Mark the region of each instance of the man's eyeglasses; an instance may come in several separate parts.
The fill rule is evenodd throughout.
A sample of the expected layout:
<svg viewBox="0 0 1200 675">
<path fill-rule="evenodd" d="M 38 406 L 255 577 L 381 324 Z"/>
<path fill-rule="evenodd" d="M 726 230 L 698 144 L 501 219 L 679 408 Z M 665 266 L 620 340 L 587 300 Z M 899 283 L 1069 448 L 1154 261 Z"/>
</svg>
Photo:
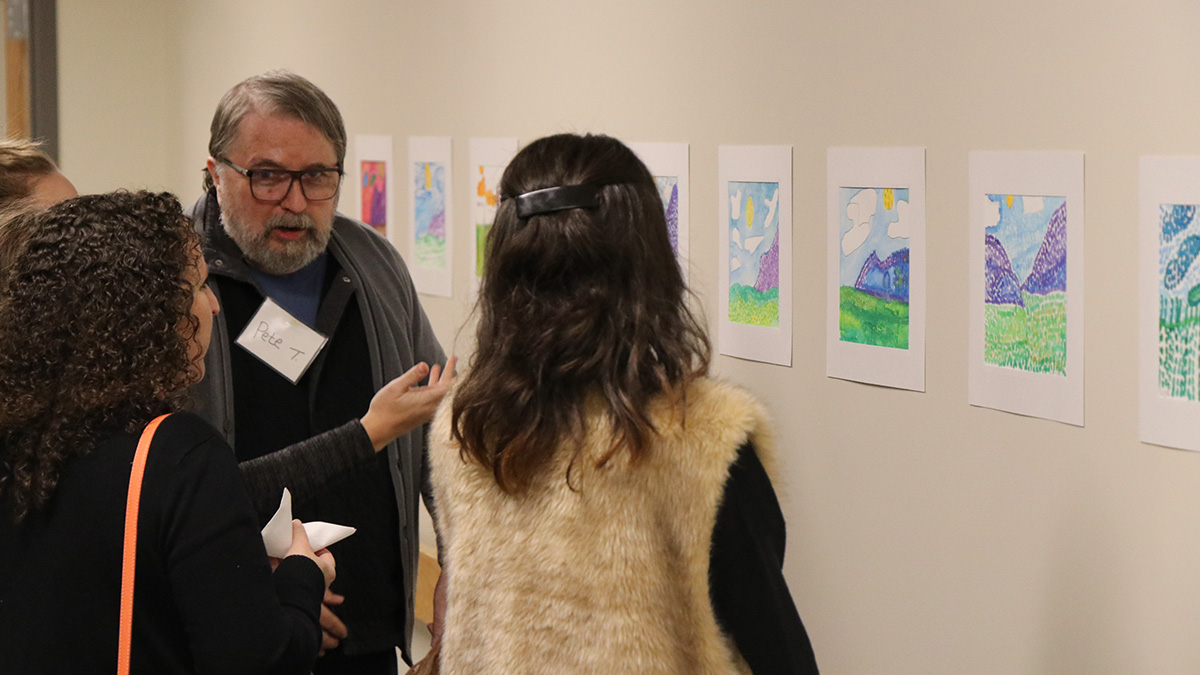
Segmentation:
<svg viewBox="0 0 1200 675">
<path fill-rule="evenodd" d="M 248 179 L 252 196 L 259 201 L 279 203 L 286 199 L 294 182 L 298 182 L 304 198 L 309 201 L 322 201 L 331 199 L 336 195 L 344 172 L 341 168 L 308 169 L 297 171 L 290 171 L 282 169 L 243 169 L 222 156 L 218 161 L 230 167 Z"/>
</svg>

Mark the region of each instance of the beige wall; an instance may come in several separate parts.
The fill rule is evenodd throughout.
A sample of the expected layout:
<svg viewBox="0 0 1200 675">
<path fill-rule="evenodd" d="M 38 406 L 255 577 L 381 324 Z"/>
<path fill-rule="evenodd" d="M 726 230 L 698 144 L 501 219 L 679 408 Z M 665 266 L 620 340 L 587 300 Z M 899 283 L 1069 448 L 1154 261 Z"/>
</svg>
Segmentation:
<svg viewBox="0 0 1200 675">
<path fill-rule="evenodd" d="M 765 397 L 777 418 L 783 453 L 779 482 L 790 538 L 785 572 L 826 674 L 1200 673 L 1200 455 L 1139 444 L 1135 369 L 1137 156 L 1145 153 L 1200 154 L 1198 5 L 1190 0 L 1107 2 L 1016 0 L 1006 3 L 859 0 L 798 2 L 482 0 L 434 3 L 292 0 L 103 3 L 59 1 L 64 168 L 85 191 L 145 183 L 180 191 L 186 203 L 195 197 L 212 108 L 223 90 L 243 77 L 275 66 L 295 69 L 323 86 L 341 105 L 351 133 L 392 134 L 400 161 L 409 135 L 449 135 L 455 138 L 456 298 L 423 300 L 444 343 L 451 344 L 463 319 L 468 274 L 466 140 L 473 136 L 519 136 L 523 141 L 562 130 L 606 132 L 630 141 L 689 141 L 692 154 L 692 278 L 710 317 L 716 315 L 716 150 L 718 143 L 794 145 L 794 367 L 783 368 L 720 357 L 715 369 Z M 1009 149 L 1086 151 L 1086 425 L 1083 429 L 967 406 L 967 152 Z M 928 394 L 908 393 L 829 379 L 824 376 L 825 150 L 842 145 L 916 145 L 928 148 Z"/>
<path fill-rule="evenodd" d="M 182 28 L 176 15 L 176 3 L 159 0 L 125 0 L 121 2 L 99 2 L 84 0 L 58 0 L 60 155 L 62 169 L 82 193 L 133 187 L 178 191 L 182 189 L 180 157 L 182 144 L 178 98 L 187 85 L 180 75 L 179 34 Z"/>
</svg>

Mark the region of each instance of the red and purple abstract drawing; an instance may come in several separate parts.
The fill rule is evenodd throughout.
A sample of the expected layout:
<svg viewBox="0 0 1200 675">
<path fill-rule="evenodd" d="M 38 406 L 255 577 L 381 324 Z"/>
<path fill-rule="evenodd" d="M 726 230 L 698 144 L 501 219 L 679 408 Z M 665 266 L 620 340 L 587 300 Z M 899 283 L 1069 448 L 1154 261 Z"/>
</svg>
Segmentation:
<svg viewBox="0 0 1200 675">
<path fill-rule="evenodd" d="M 361 188 L 361 218 L 363 222 L 372 226 L 381 234 L 386 235 L 387 213 L 386 172 L 386 161 L 361 161 L 361 168 L 362 183 Z"/>
</svg>

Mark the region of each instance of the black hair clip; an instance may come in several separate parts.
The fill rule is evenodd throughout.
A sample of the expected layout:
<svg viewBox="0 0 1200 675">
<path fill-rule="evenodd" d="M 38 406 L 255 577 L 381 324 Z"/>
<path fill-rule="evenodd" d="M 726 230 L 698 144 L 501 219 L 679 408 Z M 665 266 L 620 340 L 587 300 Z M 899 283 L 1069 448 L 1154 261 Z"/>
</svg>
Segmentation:
<svg viewBox="0 0 1200 675">
<path fill-rule="evenodd" d="M 536 215 L 578 208 L 594 208 L 599 206 L 599 198 L 603 185 L 587 185 L 559 186 L 528 192 L 514 197 L 518 217 L 523 219 Z"/>
</svg>

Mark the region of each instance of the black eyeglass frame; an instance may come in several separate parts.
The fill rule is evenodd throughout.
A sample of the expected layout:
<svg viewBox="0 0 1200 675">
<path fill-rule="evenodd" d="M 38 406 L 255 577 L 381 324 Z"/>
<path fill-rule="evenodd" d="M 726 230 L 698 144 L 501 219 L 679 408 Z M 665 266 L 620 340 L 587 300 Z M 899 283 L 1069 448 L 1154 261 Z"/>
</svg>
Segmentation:
<svg viewBox="0 0 1200 675">
<path fill-rule="evenodd" d="M 294 184 L 299 183 L 301 192 L 305 200 L 314 202 L 327 201 L 336 197 L 338 192 L 337 187 L 329 197 L 321 198 L 312 198 L 308 196 L 302 176 L 311 173 L 337 173 L 339 186 L 345 174 L 342 167 L 315 169 L 307 169 L 294 171 L 274 168 L 266 169 L 245 169 L 235 164 L 226 157 L 218 157 L 218 161 L 230 167 L 247 179 L 253 198 L 259 201 L 269 203 L 281 203 L 286 200 Z M 266 199 L 258 197 L 255 191 L 255 181 L 251 174 L 262 171 L 283 174 L 287 174 L 290 179 L 283 196 L 277 199 Z"/>
</svg>

